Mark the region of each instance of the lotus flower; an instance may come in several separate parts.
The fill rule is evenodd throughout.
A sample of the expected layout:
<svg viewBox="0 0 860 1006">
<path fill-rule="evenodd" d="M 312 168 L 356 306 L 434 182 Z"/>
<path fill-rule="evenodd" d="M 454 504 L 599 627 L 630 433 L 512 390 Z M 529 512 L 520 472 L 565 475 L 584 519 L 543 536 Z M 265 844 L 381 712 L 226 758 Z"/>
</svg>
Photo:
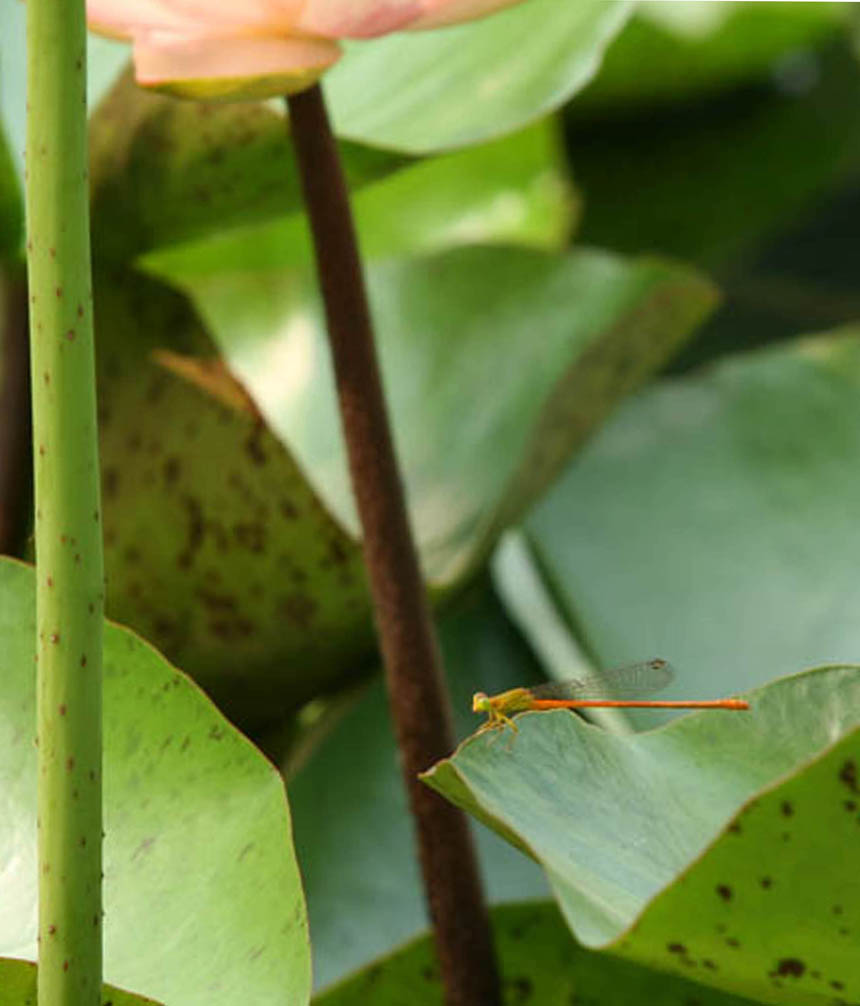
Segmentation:
<svg viewBox="0 0 860 1006">
<path fill-rule="evenodd" d="M 339 57 L 339 38 L 369 38 L 400 30 L 432 28 L 476 18 L 522 0 L 86 0 L 89 25 L 97 33 L 132 41 L 136 77 L 139 84 L 190 97 L 209 98 L 263 97 L 299 91 L 313 84 Z"/>
</svg>

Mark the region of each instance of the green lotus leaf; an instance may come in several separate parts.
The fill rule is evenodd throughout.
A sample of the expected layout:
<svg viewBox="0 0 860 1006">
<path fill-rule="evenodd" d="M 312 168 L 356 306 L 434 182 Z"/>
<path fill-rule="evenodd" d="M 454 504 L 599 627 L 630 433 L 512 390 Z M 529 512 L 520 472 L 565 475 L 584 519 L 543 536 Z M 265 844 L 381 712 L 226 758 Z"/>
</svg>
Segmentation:
<svg viewBox="0 0 860 1006">
<path fill-rule="evenodd" d="M 37 968 L 35 964 L 19 960 L 8 960 L 0 959 L 0 1006 L 37 1006 Z M 103 988 L 101 1006 L 158 1006 L 154 1000 L 127 992 L 105 984 Z"/>
<path fill-rule="evenodd" d="M 507 1006 L 653 1006 L 746 1006 L 750 1001 L 700 985 L 691 974 L 677 978 L 606 955 L 589 951 L 575 944 L 553 904 L 539 902 L 495 907 L 491 914 L 502 979 L 503 1001 Z M 313 1006 L 400 1006 L 407 1002 L 416 1006 L 440 1006 L 444 1000 L 431 938 L 425 936 L 400 948 L 314 998 Z"/>
<path fill-rule="evenodd" d="M 510 136 L 450 154 L 418 161 L 354 192 L 351 201 L 363 255 L 369 259 L 396 257 L 441 251 L 466 244 L 513 244 L 545 250 L 563 250 L 578 215 L 580 203 L 572 187 L 556 120 L 545 119 Z M 142 257 L 139 264 L 148 272 L 183 286 L 196 275 L 254 269 L 303 268 L 309 260 L 305 217 L 297 213 L 253 226 L 237 227 L 201 240 L 163 247 Z"/>
<path fill-rule="evenodd" d="M 135 84 L 130 70 L 121 76 L 96 109 L 90 123 L 93 251 L 98 259 L 122 262 L 151 249 L 194 238 L 229 227 L 250 224 L 299 209 L 302 203 L 297 167 L 290 144 L 285 114 L 263 103 L 245 102 L 228 104 L 182 101 L 144 90 Z M 357 187 L 394 169 L 403 159 L 348 143 L 341 152 L 350 185 Z"/>
<path fill-rule="evenodd" d="M 423 931 L 428 924 L 412 829 L 383 683 L 379 678 L 359 694 L 333 706 L 298 747 L 286 765 L 297 853 L 301 863 L 313 941 L 314 974 L 316 986 L 326 986 Z M 495 691 L 541 680 L 539 668 L 494 597 L 484 576 L 439 616 L 439 633 L 457 734 L 466 737 L 477 722 L 471 710 L 471 693 L 479 687 Z M 538 867 L 482 826 L 474 834 L 491 903 L 547 896 L 547 887 Z M 351 850 L 348 856 L 338 854 L 344 848 Z"/>
<path fill-rule="evenodd" d="M 425 774 L 425 781 L 511 840 L 543 866 L 569 926 L 582 944 L 631 958 L 650 967 L 696 976 L 698 981 L 766 1003 L 807 1004 L 858 1000 L 860 973 L 849 934 L 860 911 L 860 886 L 849 867 L 859 824 L 856 762 L 860 749 L 860 666 L 833 666 L 782 679 L 750 694 L 749 712 L 697 712 L 646 734 L 614 735 L 588 725 L 566 710 L 518 715 L 519 733 L 483 732 Z"/>
<path fill-rule="evenodd" d="M 262 1004 L 307 1003 L 310 983 L 310 959 L 304 899 L 291 840 L 289 811 L 281 777 L 266 759 L 230 725 L 198 688 L 134 633 L 107 623 L 104 638 L 105 935 L 105 981 L 162 1002 L 214 1006 L 246 1001 Z M 33 740 L 35 717 L 35 587 L 33 570 L 21 564 L 0 559 L 0 744 L 4 812 L 0 819 L 0 957 L 36 960 L 36 756 Z M 25 1006 L 30 974 L 7 962 L 21 995 L 9 1001 L 10 1006 Z"/>
<path fill-rule="evenodd" d="M 860 469 L 860 338 L 853 327 L 730 358 L 706 370 L 657 384 L 623 406 L 529 517 L 527 532 L 567 614 L 572 613 L 591 653 L 606 667 L 659 654 L 672 662 L 679 673 L 666 698 L 711 697 L 752 687 L 799 666 L 854 661 L 860 649 L 860 626 L 853 614 L 860 600 L 860 545 L 854 532 L 855 473 Z"/>
<path fill-rule="evenodd" d="M 369 601 L 359 546 L 332 519 L 309 487 L 303 472 L 267 427 L 244 390 L 222 364 L 186 302 L 174 292 L 137 274 L 95 274 L 95 316 L 99 338 L 99 398 L 108 614 L 141 632 L 201 683 L 240 722 L 274 718 L 360 668 L 360 660 L 372 647 Z"/>
<path fill-rule="evenodd" d="M 706 281 L 683 267 L 653 259 L 626 260 L 585 248 L 563 257 L 515 248 L 466 247 L 433 256 L 371 264 L 368 276 L 381 360 L 414 527 L 427 578 L 439 586 L 455 583 L 486 555 L 499 533 L 547 487 L 571 452 L 585 441 L 621 399 L 661 365 L 712 307 L 716 293 Z M 197 272 L 182 279 L 229 364 L 272 427 L 294 453 L 328 508 L 354 536 L 359 532 L 343 452 L 320 304 L 312 278 L 303 270 L 253 268 L 246 270 Z M 484 393 L 491 378 L 493 395 Z"/>
<path fill-rule="evenodd" d="M 797 773 L 747 801 L 724 834 L 704 854 L 682 879 L 655 899 L 620 947 L 633 960 L 653 961 L 675 973 L 688 974 L 695 969 L 705 983 L 743 994 L 758 1001 L 793 1006 L 827 1006 L 860 1002 L 860 971 L 855 952 L 860 902 L 860 882 L 853 868 L 860 820 L 860 790 L 857 769 L 860 759 L 860 730 L 854 729 Z"/>
<path fill-rule="evenodd" d="M 325 77 L 325 90 L 337 134 L 344 137 L 377 146 L 413 153 L 429 153 L 480 142 L 515 130 L 559 107 L 591 80 L 598 68 L 605 48 L 626 22 L 633 6 L 622 0 L 588 0 L 559 4 L 557 0 L 530 0 L 484 19 L 436 31 L 393 34 L 384 38 L 348 44 L 343 59 Z"/>
</svg>

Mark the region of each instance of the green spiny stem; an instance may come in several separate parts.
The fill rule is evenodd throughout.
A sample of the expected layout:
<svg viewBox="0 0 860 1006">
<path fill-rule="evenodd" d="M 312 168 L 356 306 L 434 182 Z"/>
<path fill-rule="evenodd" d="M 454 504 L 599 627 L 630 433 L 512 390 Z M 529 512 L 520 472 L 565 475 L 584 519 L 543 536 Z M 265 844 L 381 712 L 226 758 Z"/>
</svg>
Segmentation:
<svg viewBox="0 0 860 1006">
<path fill-rule="evenodd" d="M 36 515 L 37 594 L 39 886 L 39 1006 L 98 1006 L 101 988 L 101 649 L 103 601 L 103 570 L 94 375 L 87 174 L 85 0 L 27 0 L 28 87 L 27 215 Z"/>
</svg>

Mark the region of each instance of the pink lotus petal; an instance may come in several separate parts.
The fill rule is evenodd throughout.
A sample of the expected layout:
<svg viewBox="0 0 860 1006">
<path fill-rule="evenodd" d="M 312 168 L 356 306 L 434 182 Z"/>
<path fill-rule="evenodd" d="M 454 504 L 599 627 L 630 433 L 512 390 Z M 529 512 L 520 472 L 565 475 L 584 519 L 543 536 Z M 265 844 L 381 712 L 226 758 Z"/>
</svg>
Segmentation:
<svg viewBox="0 0 860 1006">
<path fill-rule="evenodd" d="M 339 58 L 339 48 L 335 43 L 324 40 L 259 35 L 249 36 L 174 35 L 169 33 L 150 32 L 135 39 L 134 58 L 137 82 L 188 97 L 215 98 L 224 97 L 237 98 L 274 96 L 305 89 Z"/>
<path fill-rule="evenodd" d="M 259 33 L 282 36 L 293 33 L 331 39 L 372 37 L 407 28 L 429 28 L 476 18 L 523 0 L 237 0 L 87 0 L 87 14 L 90 28 L 117 37 L 133 38 L 146 31 L 203 32 L 209 35 Z"/>
<path fill-rule="evenodd" d="M 424 29 L 440 27 L 479 18 L 515 4 L 523 2 L 523 0 L 423 0 L 424 14 L 410 25 L 410 29 Z M 562 2 L 572 2 L 572 0 L 562 0 Z"/>
<path fill-rule="evenodd" d="M 131 38 L 136 31 L 142 28 L 181 28 L 189 25 L 188 19 L 183 15 L 167 0 L 87 0 L 87 14 L 88 26 L 94 31 L 116 37 Z"/>
<path fill-rule="evenodd" d="M 305 0 L 304 7 L 296 23 L 297 29 L 315 35 L 331 38 L 369 38 L 405 28 L 422 15 L 426 7 L 426 0 Z"/>
<path fill-rule="evenodd" d="M 262 31 L 268 34 L 285 35 L 291 31 L 305 0 L 243 0 L 239 3 L 233 3 L 228 0 L 87 0 L 87 15 L 89 27 L 95 31 L 117 37 L 133 38 L 144 31 L 204 31 L 213 35 L 222 31 Z"/>
<path fill-rule="evenodd" d="M 137 81 L 144 85 L 198 97 L 248 97 L 296 91 L 312 84 L 340 55 L 335 40 L 346 37 L 367 38 L 409 28 L 428 28 L 475 18 L 523 0 L 88 0 L 87 10 L 90 27 L 105 34 L 133 40 Z"/>
</svg>

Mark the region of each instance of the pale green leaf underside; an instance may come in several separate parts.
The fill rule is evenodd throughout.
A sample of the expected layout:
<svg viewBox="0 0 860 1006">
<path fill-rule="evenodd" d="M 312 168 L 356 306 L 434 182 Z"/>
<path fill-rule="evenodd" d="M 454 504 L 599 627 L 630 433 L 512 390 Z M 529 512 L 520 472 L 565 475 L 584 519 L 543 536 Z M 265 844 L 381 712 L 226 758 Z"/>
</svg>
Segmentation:
<svg viewBox="0 0 860 1006">
<path fill-rule="evenodd" d="M 310 980 L 309 948 L 303 894 L 291 842 L 289 814 L 281 778 L 272 766 L 222 716 L 200 690 L 141 639 L 125 629 L 107 623 L 104 642 L 105 678 L 105 980 L 164 1002 L 206 1006 L 244 1001 L 276 1005 L 307 1002 Z M 0 679 L 0 783 L 5 805 L 0 824 L 0 956 L 34 960 L 36 956 L 36 899 L 34 699 L 34 576 L 30 567 L 4 560 L 0 564 Z"/>
<path fill-rule="evenodd" d="M 844 927 L 860 913 L 860 891 L 847 864 L 857 840 L 856 770 L 844 767 L 856 758 L 860 700 L 860 667 L 822 668 L 779 681 L 750 694 L 750 712 L 702 712 L 683 717 L 660 729 L 630 736 L 609 735 L 566 711 L 522 714 L 513 744 L 486 733 L 467 742 L 427 774 L 426 781 L 528 850 L 543 866 L 569 925 L 581 943 L 636 957 L 642 963 L 686 973 L 695 966 L 700 981 L 768 1002 L 815 1003 L 780 991 L 779 959 L 801 957 L 809 974 L 816 969 L 848 987 L 860 978 Z M 788 776 L 771 796 L 756 797 Z M 839 749 L 825 754 L 843 736 Z"/>
<path fill-rule="evenodd" d="M 561 3 L 556 0 L 529 0 L 485 19 L 436 31 L 394 34 L 380 39 L 347 45 L 345 57 L 325 76 L 324 85 L 337 134 L 366 143 L 414 153 L 428 153 L 478 142 L 510 132 L 552 111 L 587 84 L 598 70 L 605 48 L 625 23 L 632 8 L 625 0 L 583 0 Z"/>
</svg>

